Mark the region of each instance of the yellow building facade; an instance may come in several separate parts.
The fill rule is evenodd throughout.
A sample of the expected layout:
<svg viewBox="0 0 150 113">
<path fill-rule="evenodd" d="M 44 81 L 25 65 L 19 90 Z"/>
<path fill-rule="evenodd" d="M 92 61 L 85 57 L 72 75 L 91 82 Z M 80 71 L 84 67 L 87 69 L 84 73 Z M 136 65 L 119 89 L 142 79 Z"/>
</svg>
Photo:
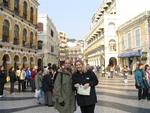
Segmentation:
<svg viewBox="0 0 150 113">
<path fill-rule="evenodd" d="M 119 27 L 117 31 L 118 37 L 118 41 L 119 53 L 118 55 L 120 64 L 123 66 L 123 65 L 127 65 L 133 72 L 136 67 L 136 61 L 141 62 L 145 64 L 148 63 L 150 63 L 149 60 L 149 50 L 150 40 L 149 36 L 150 36 L 149 32 L 150 24 L 150 11 L 146 11 L 142 13 L 128 21 Z"/>
<path fill-rule="evenodd" d="M 37 64 L 38 57 L 36 49 L 37 49 L 37 19 L 38 5 L 39 5 L 37 0 L 1 0 L 0 3 L 0 55 L 0 65 L 3 65 L 7 70 L 12 66 L 14 66 L 16 68 L 18 66 L 28 67 L 32 67 Z"/>
</svg>

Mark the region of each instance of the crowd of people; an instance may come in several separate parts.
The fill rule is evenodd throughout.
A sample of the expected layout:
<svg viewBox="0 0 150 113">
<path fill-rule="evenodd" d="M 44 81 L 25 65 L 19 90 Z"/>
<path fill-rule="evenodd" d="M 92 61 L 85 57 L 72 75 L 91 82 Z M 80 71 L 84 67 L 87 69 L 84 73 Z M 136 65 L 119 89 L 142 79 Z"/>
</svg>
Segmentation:
<svg viewBox="0 0 150 113">
<path fill-rule="evenodd" d="M 58 67 L 56 64 L 50 64 L 50 63 L 42 69 L 42 68 L 35 66 L 34 68 L 30 69 L 31 68 L 26 68 L 18 67 L 16 71 L 14 67 L 10 68 L 8 74 L 9 72 L 10 82 L 10 94 L 14 94 L 14 86 L 18 86 L 17 88 L 18 92 L 24 92 L 28 89 L 29 91 L 30 88 L 33 93 L 34 92 L 36 100 L 38 104 L 45 104 L 45 105 L 50 107 L 54 106 L 60 113 L 73 113 L 76 109 L 76 101 L 80 108 L 82 113 L 94 113 L 95 105 L 97 101 L 95 87 L 98 83 L 98 79 L 93 70 L 93 66 L 87 65 L 85 68 L 83 61 L 81 60 L 77 60 L 73 66 L 71 62 L 68 58 L 63 62 L 63 64 Z M 135 85 L 138 90 L 138 100 L 148 100 L 150 96 L 149 91 L 150 91 L 149 86 L 150 88 L 150 67 L 149 65 L 145 65 L 141 63 L 137 63 L 137 66 L 134 72 L 135 78 Z M 3 66 L 1 66 L 0 69 L 0 98 L 3 97 L 4 86 L 6 82 L 6 72 Z M 127 66 L 124 66 L 122 70 L 125 79 L 128 79 L 127 78 L 129 71 Z M 113 75 L 114 69 L 109 68 L 111 78 Z M 99 71 L 102 69 L 99 67 L 95 68 Z M 121 71 L 117 68 L 115 69 L 119 72 L 116 73 L 119 73 Z"/>
<path fill-rule="evenodd" d="M 10 83 L 10 94 L 14 94 L 14 86 L 18 86 L 17 88 L 18 92 L 24 92 L 27 90 L 31 89 L 32 93 L 33 91 L 36 99 L 37 104 L 44 104 L 49 107 L 54 107 L 61 113 L 73 113 L 76 109 L 76 103 L 79 105 L 82 113 L 94 113 L 95 105 L 97 101 L 95 87 L 98 83 L 98 79 L 93 70 L 89 65 L 85 67 L 82 60 L 78 60 L 76 61 L 74 67 L 69 59 L 66 59 L 60 67 L 56 66 L 55 64 L 51 65 L 50 63 L 42 69 L 42 68 L 36 66 L 32 69 L 28 68 L 17 67 L 19 68 L 16 71 L 12 66 L 9 71 Z M 0 69 L 0 97 L 3 97 L 4 84 L 6 83 L 6 73 L 3 66 Z M 30 87 L 32 88 L 27 88 Z"/>
</svg>

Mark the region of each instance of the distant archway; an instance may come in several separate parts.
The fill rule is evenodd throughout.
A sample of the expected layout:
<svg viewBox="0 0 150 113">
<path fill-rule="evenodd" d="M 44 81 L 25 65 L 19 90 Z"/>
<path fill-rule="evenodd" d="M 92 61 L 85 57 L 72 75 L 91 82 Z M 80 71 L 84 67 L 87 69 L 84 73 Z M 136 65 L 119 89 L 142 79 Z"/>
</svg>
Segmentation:
<svg viewBox="0 0 150 113">
<path fill-rule="evenodd" d="M 15 71 L 17 69 L 18 65 L 17 65 L 19 61 L 19 56 L 17 55 L 15 55 L 14 60 L 14 65 Z"/>
<path fill-rule="evenodd" d="M 8 71 L 9 66 L 8 68 L 8 62 L 10 62 L 10 56 L 7 54 L 5 54 L 2 59 L 2 65 L 6 71 L 7 69 Z"/>
<path fill-rule="evenodd" d="M 34 65 L 32 65 L 34 61 L 33 57 L 30 57 L 30 68 L 34 67 L 32 66 Z"/>
<path fill-rule="evenodd" d="M 43 63 L 42 59 L 38 59 L 38 66 L 39 68 L 43 68 Z"/>
<path fill-rule="evenodd" d="M 27 57 L 25 55 L 23 58 L 23 68 L 25 68 L 25 64 L 27 61 Z"/>
<path fill-rule="evenodd" d="M 109 64 L 110 66 L 114 66 L 117 65 L 117 59 L 115 57 L 111 57 L 109 60 Z"/>
</svg>

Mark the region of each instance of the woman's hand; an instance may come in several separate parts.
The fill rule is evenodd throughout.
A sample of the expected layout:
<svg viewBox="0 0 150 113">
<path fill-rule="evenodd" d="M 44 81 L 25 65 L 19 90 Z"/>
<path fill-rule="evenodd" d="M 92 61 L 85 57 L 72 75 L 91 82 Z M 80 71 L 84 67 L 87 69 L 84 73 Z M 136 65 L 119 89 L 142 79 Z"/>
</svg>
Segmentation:
<svg viewBox="0 0 150 113">
<path fill-rule="evenodd" d="M 83 88 L 86 89 L 89 87 L 89 83 L 85 83 L 87 84 L 84 84 Z"/>
<path fill-rule="evenodd" d="M 77 88 L 81 85 L 78 83 L 77 83 L 73 86 Z"/>
</svg>

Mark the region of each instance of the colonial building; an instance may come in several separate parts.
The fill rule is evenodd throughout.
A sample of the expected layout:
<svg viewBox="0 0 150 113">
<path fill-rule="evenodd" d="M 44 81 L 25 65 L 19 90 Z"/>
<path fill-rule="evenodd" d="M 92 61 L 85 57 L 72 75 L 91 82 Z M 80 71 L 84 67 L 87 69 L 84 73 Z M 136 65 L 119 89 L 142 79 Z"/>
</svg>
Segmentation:
<svg viewBox="0 0 150 113">
<path fill-rule="evenodd" d="M 42 14 L 38 16 L 38 40 L 39 46 L 38 46 L 39 48 L 38 53 L 42 55 L 42 61 L 44 66 L 47 66 L 48 63 L 57 64 L 58 64 L 59 59 L 58 58 L 59 50 L 59 46 L 58 33 L 55 26 L 54 25 L 52 21 L 47 14 Z M 38 61 L 40 62 L 40 60 Z M 38 64 L 40 65 L 40 63 Z"/>
<path fill-rule="evenodd" d="M 37 0 L 1 0 L 0 3 L 0 55 L 0 65 L 3 65 L 8 71 L 8 69 L 10 66 L 14 66 L 15 68 L 20 65 L 20 66 L 27 67 L 32 67 L 35 65 L 37 65 L 37 51 L 36 53 L 37 45 L 37 19 L 38 5 L 39 5 Z"/>
<path fill-rule="evenodd" d="M 68 57 L 70 58 L 73 63 L 74 64 L 76 60 L 85 58 L 83 56 L 83 51 L 84 43 L 81 39 L 80 41 L 71 42 L 67 42 L 68 48 Z"/>
<path fill-rule="evenodd" d="M 103 1 L 100 7 L 94 15 L 92 19 L 91 27 L 90 31 L 85 37 L 85 49 L 84 53 L 85 57 L 85 61 L 91 65 L 105 65 L 105 67 L 108 65 L 116 65 L 118 62 L 118 38 L 116 32 L 116 31 L 120 25 L 121 25 L 132 18 L 146 10 L 150 9 L 149 5 L 149 0 L 103 0 Z"/>
<path fill-rule="evenodd" d="M 84 52 L 85 58 L 86 63 L 87 63 L 94 66 L 99 65 L 104 65 L 105 67 L 109 64 L 115 65 L 117 62 L 117 52 L 118 54 L 117 47 L 117 37 L 115 32 L 116 30 L 116 4 L 115 0 L 104 0 L 101 6 L 98 10 L 94 15 L 92 19 L 91 29 L 90 31 L 85 38 L 85 44 L 84 48 L 85 48 Z"/>
<path fill-rule="evenodd" d="M 62 32 L 59 32 L 59 58 L 60 62 L 64 61 L 65 59 L 66 57 L 67 59 L 68 54 L 68 50 L 67 41 L 67 37 L 66 33 Z"/>
<path fill-rule="evenodd" d="M 118 58 L 119 56 L 119 61 L 123 67 L 124 64 L 125 65 L 129 66 L 133 71 L 135 69 L 135 65 L 137 61 L 142 61 L 144 63 L 150 63 L 150 28 L 150 11 L 146 11 L 142 13 L 135 17 L 123 24 L 118 28 L 118 39 L 119 49 L 119 53 Z"/>
</svg>

